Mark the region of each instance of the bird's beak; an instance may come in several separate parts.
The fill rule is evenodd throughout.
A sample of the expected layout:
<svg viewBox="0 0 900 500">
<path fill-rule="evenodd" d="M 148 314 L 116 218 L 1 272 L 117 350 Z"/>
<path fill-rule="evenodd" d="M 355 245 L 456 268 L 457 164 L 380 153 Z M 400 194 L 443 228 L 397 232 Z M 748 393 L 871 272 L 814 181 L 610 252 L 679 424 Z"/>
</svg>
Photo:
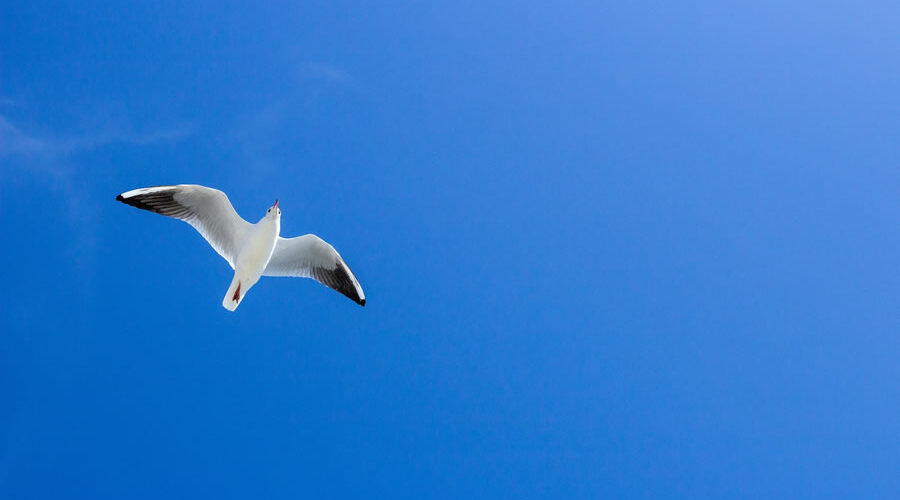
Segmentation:
<svg viewBox="0 0 900 500">
<path fill-rule="evenodd" d="M 274 207 L 277 208 L 278 206 L 278 201 L 277 198 L 274 204 Z"/>
</svg>

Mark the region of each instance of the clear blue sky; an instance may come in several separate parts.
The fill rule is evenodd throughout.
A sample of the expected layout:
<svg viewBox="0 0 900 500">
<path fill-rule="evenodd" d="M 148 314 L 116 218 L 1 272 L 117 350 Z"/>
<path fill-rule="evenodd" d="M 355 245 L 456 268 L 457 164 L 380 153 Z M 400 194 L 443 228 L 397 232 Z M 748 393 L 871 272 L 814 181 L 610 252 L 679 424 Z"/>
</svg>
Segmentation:
<svg viewBox="0 0 900 500">
<path fill-rule="evenodd" d="M 900 498 L 900 288 L 898 223 L 900 103 L 900 5 L 896 2 L 499 2 L 485 1 L 383 2 L 6 2 L 0 8 L 0 218 L 3 224 L 0 323 L 0 497 L 7 499 L 80 498 Z M 188 225 L 114 202 L 116 194 L 134 187 L 197 182 L 224 190 L 243 216 L 254 221 L 279 197 L 284 235 L 317 233 L 337 247 L 365 287 L 365 309 L 308 279 L 263 279 L 233 315 L 220 307 L 232 271 Z"/>
</svg>

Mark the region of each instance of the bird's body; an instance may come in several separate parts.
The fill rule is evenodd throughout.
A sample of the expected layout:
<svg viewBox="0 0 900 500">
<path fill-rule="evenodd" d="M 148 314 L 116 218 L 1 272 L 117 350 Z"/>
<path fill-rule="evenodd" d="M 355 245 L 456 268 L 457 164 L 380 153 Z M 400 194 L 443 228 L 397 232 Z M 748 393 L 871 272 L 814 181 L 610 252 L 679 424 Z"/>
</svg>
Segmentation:
<svg viewBox="0 0 900 500">
<path fill-rule="evenodd" d="M 247 292 L 261 277 L 274 251 L 280 232 L 280 218 L 266 215 L 250 231 L 238 252 L 234 265 L 234 277 L 228 291 L 223 299 L 223 307 L 231 311 L 235 310 Z"/>
<path fill-rule="evenodd" d="M 196 185 L 177 185 L 135 189 L 118 195 L 117 200 L 136 207 L 183 220 L 191 224 L 234 269 L 234 276 L 223 300 L 223 307 L 233 312 L 261 276 L 283 276 L 310 277 L 340 292 L 361 305 L 365 305 L 365 296 L 353 273 L 333 247 L 313 234 L 292 238 L 280 238 L 280 211 L 277 201 L 256 224 L 250 224 L 237 215 L 226 195 L 218 190 Z"/>
</svg>

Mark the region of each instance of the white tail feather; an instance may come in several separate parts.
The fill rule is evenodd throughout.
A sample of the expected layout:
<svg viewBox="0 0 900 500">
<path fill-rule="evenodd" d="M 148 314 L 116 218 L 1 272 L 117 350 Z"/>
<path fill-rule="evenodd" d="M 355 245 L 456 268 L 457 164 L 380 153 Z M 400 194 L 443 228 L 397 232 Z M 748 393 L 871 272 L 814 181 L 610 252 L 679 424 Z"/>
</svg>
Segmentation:
<svg viewBox="0 0 900 500">
<path fill-rule="evenodd" d="M 241 282 L 236 273 L 233 279 L 224 298 L 222 304 L 224 308 L 230 311 L 235 311 L 238 306 L 244 297 L 246 290 L 241 287 Z"/>
</svg>

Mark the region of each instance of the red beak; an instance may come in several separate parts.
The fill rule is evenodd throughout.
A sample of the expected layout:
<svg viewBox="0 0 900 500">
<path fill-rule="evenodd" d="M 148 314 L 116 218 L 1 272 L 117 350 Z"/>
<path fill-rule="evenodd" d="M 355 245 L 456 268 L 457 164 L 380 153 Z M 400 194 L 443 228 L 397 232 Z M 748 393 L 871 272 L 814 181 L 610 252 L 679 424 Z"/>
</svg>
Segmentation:
<svg viewBox="0 0 900 500">
<path fill-rule="evenodd" d="M 274 208 L 277 208 L 278 206 L 278 200 L 276 199 L 274 206 Z"/>
</svg>

